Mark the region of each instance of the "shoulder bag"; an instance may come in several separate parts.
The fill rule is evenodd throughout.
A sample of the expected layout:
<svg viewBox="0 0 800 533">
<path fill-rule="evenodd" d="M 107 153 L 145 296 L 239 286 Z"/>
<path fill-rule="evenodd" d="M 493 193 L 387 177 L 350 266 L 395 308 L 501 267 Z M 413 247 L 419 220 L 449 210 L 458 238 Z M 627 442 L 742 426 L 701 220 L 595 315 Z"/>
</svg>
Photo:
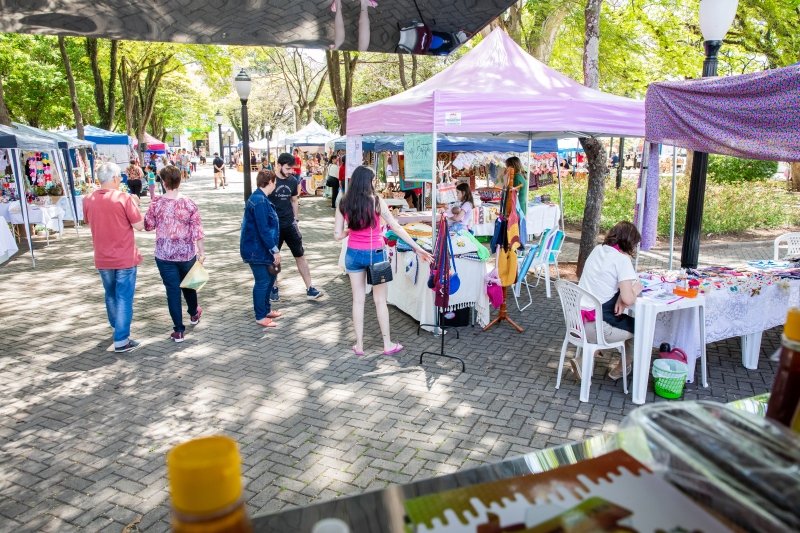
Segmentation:
<svg viewBox="0 0 800 533">
<path fill-rule="evenodd" d="M 372 259 L 372 245 L 371 247 L 371 264 L 368 266 L 366 271 L 367 283 L 374 286 L 375 285 L 386 283 L 393 280 L 393 274 L 391 264 L 387 259 L 378 263 L 374 263 Z M 372 243 L 372 226 L 370 229 L 370 243 Z"/>
</svg>

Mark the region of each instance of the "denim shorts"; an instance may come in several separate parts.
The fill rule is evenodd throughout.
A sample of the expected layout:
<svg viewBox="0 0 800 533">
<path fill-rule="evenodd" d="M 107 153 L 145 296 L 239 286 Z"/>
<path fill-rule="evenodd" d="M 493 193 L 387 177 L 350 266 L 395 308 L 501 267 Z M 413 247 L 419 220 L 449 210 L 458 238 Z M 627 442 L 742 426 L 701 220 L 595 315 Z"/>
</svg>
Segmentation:
<svg viewBox="0 0 800 533">
<path fill-rule="evenodd" d="M 364 272 L 369 265 L 384 261 L 384 249 L 374 250 L 357 250 L 348 247 L 346 251 L 345 260 L 345 271 L 348 273 L 353 273 Z"/>
</svg>

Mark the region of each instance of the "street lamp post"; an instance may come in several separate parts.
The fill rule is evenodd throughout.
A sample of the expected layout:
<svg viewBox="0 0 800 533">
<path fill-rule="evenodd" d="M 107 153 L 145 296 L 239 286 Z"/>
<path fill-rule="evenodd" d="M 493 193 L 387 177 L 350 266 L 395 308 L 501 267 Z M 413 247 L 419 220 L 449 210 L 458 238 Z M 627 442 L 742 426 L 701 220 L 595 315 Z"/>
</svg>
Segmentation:
<svg viewBox="0 0 800 533">
<path fill-rule="evenodd" d="M 229 156 L 229 168 L 233 168 L 234 164 L 233 163 L 232 153 L 233 131 L 228 129 L 227 134 L 227 144 Z"/>
<path fill-rule="evenodd" d="M 264 129 L 265 129 L 265 136 L 267 140 L 267 165 L 269 166 L 271 163 L 270 142 L 271 136 L 271 125 L 267 124 Z"/>
<path fill-rule="evenodd" d="M 247 103 L 251 88 L 251 79 L 243 68 L 236 77 L 234 81 L 235 87 L 242 105 L 241 111 L 242 119 L 243 166 L 244 174 L 244 198 L 246 202 L 252 192 L 250 160 L 249 131 Z"/>
<path fill-rule="evenodd" d="M 215 113 L 216 124 L 218 125 L 219 147 L 219 151 L 224 163 L 224 156 L 223 137 L 222 128 L 223 116 L 219 110 Z"/>
<path fill-rule="evenodd" d="M 689 190 L 686 219 L 681 256 L 681 267 L 686 268 L 696 268 L 698 264 L 701 228 L 708 161 L 708 154 L 703 152 L 694 152 Z M 723 40 L 735 17 L 738 0 L 701 0 L 699 14 L 700 25 L 704 40 L 705 56 L 702 73 L 703 77 L 717 76 L 717 54 L 722 44 Z"/>
</svg>

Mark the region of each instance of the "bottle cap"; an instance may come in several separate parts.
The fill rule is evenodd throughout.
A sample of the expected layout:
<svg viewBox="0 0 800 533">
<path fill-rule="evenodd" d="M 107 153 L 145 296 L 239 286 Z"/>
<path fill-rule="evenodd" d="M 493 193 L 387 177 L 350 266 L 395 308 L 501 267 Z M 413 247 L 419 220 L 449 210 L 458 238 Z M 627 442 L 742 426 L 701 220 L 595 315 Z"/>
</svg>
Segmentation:
<svg viewBox="0 0 800 533">
<path fill-rule="evenodd" d="M 176 446 L 168 453 L 166 457 L 172 504 L 177 511 L 189 514 L 206 514 L 223 509 L 237 502 L 242 494 L 241 471 L 241 460 L 236 442 L 227 436 L 220 435 L 194 439 Z"/>
<path fill-rule="evenodd" d="M 796 307 L 791 307 L 788 311 L 784 329 L 784 334 L 789 340 L 800 342 L 800 308 Z"/>
</svg>

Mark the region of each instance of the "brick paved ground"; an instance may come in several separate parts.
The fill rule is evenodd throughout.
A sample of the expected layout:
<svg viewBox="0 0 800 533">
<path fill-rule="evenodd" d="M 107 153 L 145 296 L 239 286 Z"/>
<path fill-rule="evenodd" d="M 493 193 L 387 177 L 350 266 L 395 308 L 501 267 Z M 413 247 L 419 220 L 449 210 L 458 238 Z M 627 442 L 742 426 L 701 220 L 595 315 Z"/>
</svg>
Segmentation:
<svg viewBox="0 0 800 533">
<path fill-rule="evenodd" d="M 283 320 L 278 329 L 264 332 L 253 323 L 250 298 L 251 274 L 238 256 L 238 232 L 241 216 L 241 178 L 228 191 L 213 191 L 207 167 L 184 187 L 197 201 L 204 215 L 211 281 L 199 296 L 205 311 L 201 324 L 187 333 L 186 342 L 176 346 L 167 339 L 171 329 L 163 289 L 152 258 L 153 235 L 141 234 L 136 237 L 147 258 L 139 270 L 133 333 L 145 346 L 130 356 L 105 352 L 112 338 L 105 320 L 102 287 L 93 266 L 88 228 L 45 247 L 37 242 L 38 270 L 32 271 L 26 254 L 0 268 L 2 333 L 0 342 L 0 530 L 117 531 L 140 518 L 139 530 L 167 530 L 168 498 L 164 458 L 169 447 L 191 437 L 224 431 L 240 443 L 248 506 L 253 515 L 435 476 L 614 430 L 633 406 L 618 385 L 604 378 L 605 362 L 597 363 L 591 403 L 579 404 L 579 385 L 567 375 L 560 390 L 554 390 L 556 363 L 564 331 L 558 298 L 547 300 L 541 288 L 535 290 L 536 305 L 523 314 L 511 313 L 526 329 L 520 336 L 504 326 L 485 332 L 463 329 L 461 338 L 447 343 L 468 362 L 463 375 L 451 361 L 417 363 L 417 354 L 438 342 L 428 334 L 417 337 L 413 320 L 392 308 L 393 336 L 408 347 L 398 358 L 371 355 L 359 361 L 350 353 L 350 293 L 347 278 L 337 275 L 331 209 L 323 198 L 301 199 L 302 226 L 316 285 L 327 294 L 318 302 L 307 302 L 291 258 L 281 278 Z M 765 333 L 759 372 L 743 369 L 737 340 L 708 346 L 710 388 L 688 385 L 685 397 L 727 401 L 767 391 L 774 375 L 774 364 L 763 359 L 780 343 L 777 330 Z M 770 242 L 704 247 L 702 259 L 735 263 L 743 258 L 771 256 Z M 377 326 L 368 326 L 367 353 L 379 353 Z M 576 254 L 575 244 L 567 242 L 564 257 Z M 374 309 L 367 304 L 367 321 L 375 325 Z M 657 263 L 656 251 L 647 261 Z"/>
</svg>

